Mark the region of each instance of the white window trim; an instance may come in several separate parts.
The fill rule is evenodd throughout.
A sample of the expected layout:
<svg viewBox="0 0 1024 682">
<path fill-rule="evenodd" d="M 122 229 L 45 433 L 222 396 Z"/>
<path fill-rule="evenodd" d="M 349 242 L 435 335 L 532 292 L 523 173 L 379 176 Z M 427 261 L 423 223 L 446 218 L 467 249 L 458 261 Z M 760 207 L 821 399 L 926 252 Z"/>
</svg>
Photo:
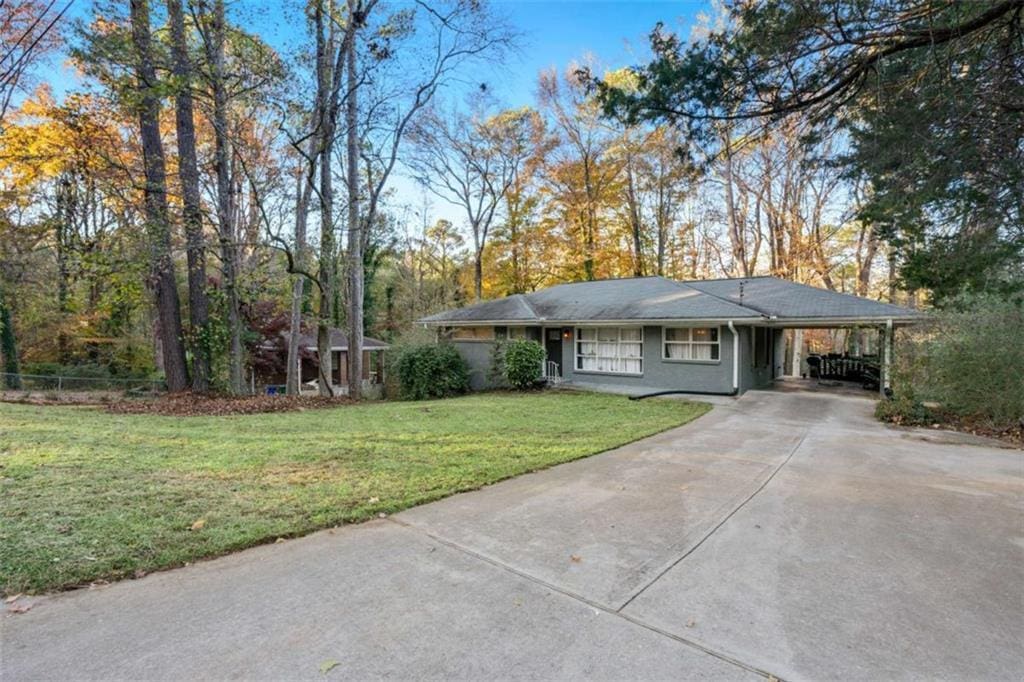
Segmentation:
<svg viewBox="0 0 1024 682">
<path fill-rule="evenodd" d="M 721 364 L 721 347 L 722 331 L 720 326 L 694 325 L 696 326 L 671 326 L 662 326 L 661 343 L 661 356 L 663 362 L 674 363 L 709 364 Z M 671 358 L 666 355 L 666 344 L 674 344 L 691 346 L 695 344 L 702 345 L 712 345 L 718 347 L 718 359 L 697 359 Z M 692 339 L 692 329 L 696 328 L 705 329 L 716 329 L 718 341 L 710 342 L 699 341 L 695 343 Z M 668 341 L 666 331 L 669 329 L 685 329 L 690 330 L 688 334 L 689 340 L 685 341 Z"/>
<path fill-rule="evenodd" d="M 586 374 L 595 374 L 619 376 L 643 376 L 644 370 L 644 329 L 642 325 L 624 325 L 611 327 L 603 326 L 587 326 L 575 328 L 573 343 L 573 373 Z M 620 372 L 600 370 L 588 370 L 578 369 L 581 357 L 590 357 L 581 355 L 579 351 L 581 342 L 580 335 L 580 329 L 606 329 L 615 328 L 618 333 L 617 345 L 622 345 L 622 329 L 640 329 L 640 341 L 629 341 L 625 343 L 640 343 L 640 358 L 627 358 L 640 361 L 641 372 Z"/>
</svg>

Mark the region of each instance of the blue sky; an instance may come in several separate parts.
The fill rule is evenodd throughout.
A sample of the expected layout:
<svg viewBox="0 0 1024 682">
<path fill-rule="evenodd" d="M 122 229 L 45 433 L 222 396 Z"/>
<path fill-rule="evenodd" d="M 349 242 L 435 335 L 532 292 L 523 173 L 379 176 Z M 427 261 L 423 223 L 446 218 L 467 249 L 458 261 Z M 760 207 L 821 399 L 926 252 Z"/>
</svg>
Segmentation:
<svg viewBox="0 0 1024 682">
<path fill-rule="evenodd" d="M 505 98 L 511 106 L 532 102 L 538 71 L 554 66 L 563 69 L 573 60 L 581 60 L 588 52 L 597 58 L 597 65 L 614 68 L 643 62 L 648 55 L 647 36 L 658 20 L 687 34 L 698 13 L 709 6 L 704 0 L 619 1 L 589 0 L 503 0 L 494 4 L 498 11 L 506 12 L 514 26 L 522 32 L 524 45 L 520 56 L 512 58 L 505 68 L 507 73 L 504 82 L 508 89 Z"/>
<path fill-rule="evenodd" d="M 493 94 L 502 105 L 515 107 L 533 103 L 537 77 L 541 70 L 556 67 L 561 70 L 574 60 L 580 61 L 590 53 L 598 68 L 615 68 L 644 62 L 649 56 L 646 37 L 659 20 L 686 37 L 700 13 L 709 10 L 710 0 L 492 0 L 494 11 L 505 16 L 522 37 L 522 46 L 506 63 L 470 76 L 487 82 Z M 282 4 L 269 0 L 229 0 L 228 8 L 233 20 L 256 32 L 277 49 L 295 50 L 304 38 L 303 19 L 298 10 L 302 3 L 289 3 L 290 9 L 282 10 Z M 78 86 L 74 72 L 58 60 L 53 61 L 49 73 L 40 74 L 53 88 L 57 97 Z M 399 194 L 398 203 L 420 204 L 421 190 L 405 177 L 395 177 L 392 184 Z M 76 19 L 89 19 L 92 3 L 87 0 L 76 0 L 69 15 Z M 459 224 L 459 213 L 435 201 L 433 218 L 446 217 Z M 153 0 L 152 7 L 163 9 L 161 0 Z"/>
<path fill-rule="evenodd" d="M 598 65 L 613 68 L 642 62 L 648 54 L 646 36 L 659 20 L 687 35 L 698 13 L 708 9 L 708 0 L 492 0 L 493 9 L 507 16 L 510 22 L 522 35 L 521 50 L 487 76 L 501 100 L 512 107 L 532 102 L 538 71 L 554 66 L 563 69 L 573 60 L 579 60 L 589 53 L 596 57 Z M 294 49 L 304 35 L 302 19 L 294 9 L 282 12 L 280 4 L 271 1 L 235 0 L 228 4 L 235 20 L 247 25 L 277 48 Z M 76 86 L 74 73 L 56 61 L 47 79 L 58 95 Z M 91 14 L 91 1 L 76 0 L 69 14 L 74 19 L 88 19 Z M 152 6 L 161 7 L 158 0 Z"/>
</svg>

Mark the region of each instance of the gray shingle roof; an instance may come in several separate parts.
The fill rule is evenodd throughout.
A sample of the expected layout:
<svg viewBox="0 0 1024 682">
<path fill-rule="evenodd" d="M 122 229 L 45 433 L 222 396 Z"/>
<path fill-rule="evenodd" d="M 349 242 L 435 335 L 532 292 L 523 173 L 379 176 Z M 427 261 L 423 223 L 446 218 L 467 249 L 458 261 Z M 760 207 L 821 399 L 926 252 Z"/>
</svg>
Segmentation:
<svg viewBox="0 0 1024 682">
<path fill-rule="evenodd" d="M 526 300 L 526 295 L 517 294 L 503 298 L 487 301 L 461 308 L 453 309 L 423 318 L 421 322 L 460 322 L 483 321 L 521 321 L 525 322 L 536 321 L 540 319 L 534 310 Z"/>
<path fill-rule="evenodd" d="M 682 283 L 660 277 L 605 280 L 557 285 L 537 292 L 517 295 L 443 312 L 421 319 L 426 323 L 581 321 L 610 321 L 691 319 L 702 320 L 761 318 L 759 313 L 697 290 Z"/>
<path fill-rule="evenodd" d="M 915 317 L 917 313 L 906 308 L 848 294 L 841 293 L 767 276 L 737 279 L 700 280 L 684 282 L 689 286 L 712 295 L 737 303 L 772 317 L 798 319 L 831 318 L 890 318 L 905 319 Z M 743 295 L 741 300 L 740 294 L 741 282 Z"/>
<path fill-rule="evenodd" d="M 421 319 L 425 324 L 523 323 L 605 321 L 684 320 L 787 320 L 878 320 L 892 318 L 905 321 L 914 319 L 919 313 L 902 307 L 770 277 L 759 277 L 681 282 L 660 277 L 643 277 L 562 284 L 527 294 L 520 294 L 438 313 Z M 740 296 L 740 282 L 744 284 L 742 302 Z"/>
</svg>

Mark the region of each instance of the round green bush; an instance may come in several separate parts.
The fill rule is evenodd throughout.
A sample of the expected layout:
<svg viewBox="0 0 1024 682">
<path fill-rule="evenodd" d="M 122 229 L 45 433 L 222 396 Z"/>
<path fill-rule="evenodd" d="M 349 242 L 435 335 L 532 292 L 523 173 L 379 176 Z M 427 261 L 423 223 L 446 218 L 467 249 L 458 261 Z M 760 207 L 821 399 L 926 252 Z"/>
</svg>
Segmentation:
<svg viewBox="0 0 1024 682">
<path fill-rule="evenodd" d="M 542 365 L 546 357 L 543 347 L 534 341 L 524 340 L 512 340 L 505 345 L 503 356 L 504 372 L 505 379 L 511 387 L 522 389 L 533 387 L 542 377 Z"/>
<path fill-rule="evenodd" d="M 447 397 L 467 392 L 469 388 L 469 370 L 465 361 L 451 344 L 421 344 L 406 347 L 401 350 L 396 363 L 400 394 L 403 399 L 417 400 Z"/>
</svg>

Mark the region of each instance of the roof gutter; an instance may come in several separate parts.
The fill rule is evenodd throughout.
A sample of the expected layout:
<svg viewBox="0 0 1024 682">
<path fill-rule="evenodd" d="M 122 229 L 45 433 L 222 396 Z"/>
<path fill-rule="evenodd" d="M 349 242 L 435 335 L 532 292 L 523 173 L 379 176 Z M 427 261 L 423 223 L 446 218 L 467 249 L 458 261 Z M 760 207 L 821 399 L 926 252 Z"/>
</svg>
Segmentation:
<svg viewBox="0 0 1024 682">
<path fill-rule="evenodd" d="M 757 315 L 739 320 L 735 318 L 656 318 L 580 320 L 568 319 L 564 320 L 550 319 L 524 320 L 418 320 L 424 327 L 431 326 L 459 327 L 464 326 L 642 326 L 648 325 L 655 326 L 677 325 L 688 326 L 708 323 L 720 324 L 732 321 L 737 321 L 743 324 L 758 325 L 766 324 L 767 320 L 764 316 Z"/>
<path fill-rule="evenodd" d="M 827 328 L 841 326 L 881 326 L 889 323 L 909 325 L 921 322 L 927 319 L 927 315 L 916 315 L 914 316 L 902 316 L 826 317 L 774 317 L 770 319 L 767 326 L 782 328 Z"/>
<path fill-rule="evenodd" d="M 729 320 L 727 324 L 732 336 L 733 342 L 733 374 L 732 378 L 733 394 L 738 393 L 739 385 L 739 336 L 732 320 Z"/>
</svg>

